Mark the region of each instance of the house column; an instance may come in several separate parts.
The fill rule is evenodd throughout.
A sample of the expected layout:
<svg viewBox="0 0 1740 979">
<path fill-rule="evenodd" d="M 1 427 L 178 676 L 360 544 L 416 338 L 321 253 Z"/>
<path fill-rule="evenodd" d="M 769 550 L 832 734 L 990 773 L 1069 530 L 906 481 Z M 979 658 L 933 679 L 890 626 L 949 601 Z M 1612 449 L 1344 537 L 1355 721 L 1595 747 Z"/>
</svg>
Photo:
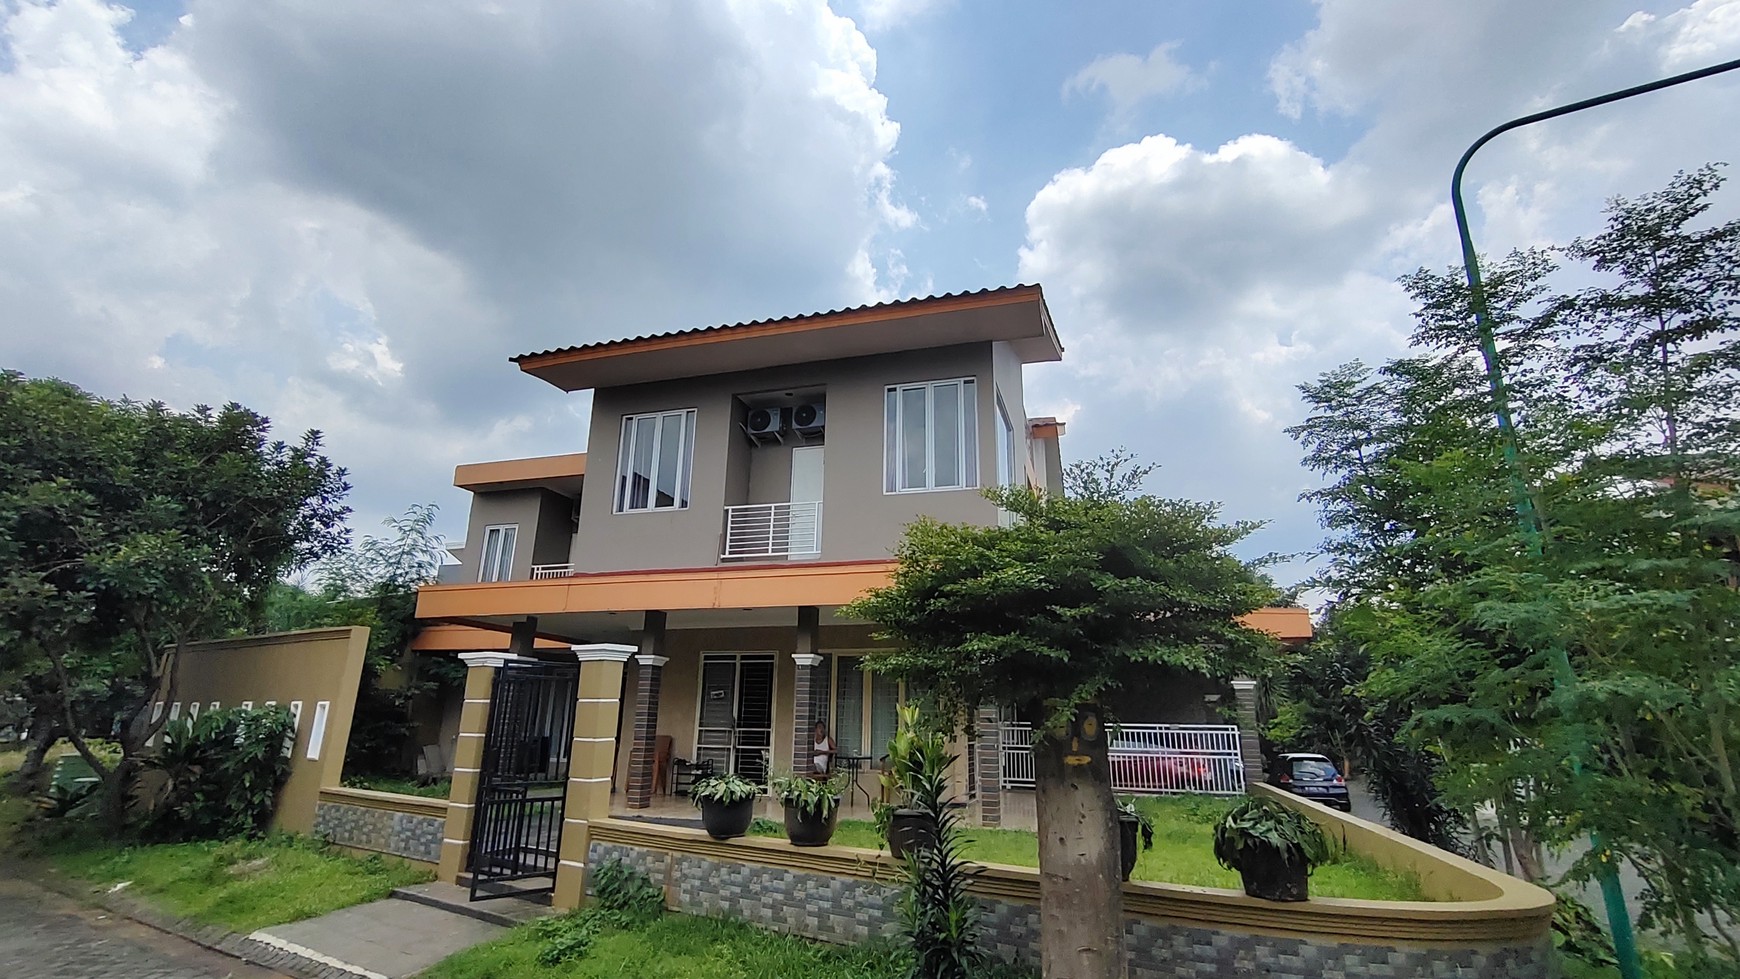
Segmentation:
<svg viewBox="0 0 1740 979">
<path fill-rule="evenodd" d="M 490 717 L 491 695 L 497 671 L 505 662 L 522 658 L 508 653 L 482 651 L 460 653 L 459 657 L 467 666 L 459 733 L 455 750 L 448 808 L 438 869 L 438 880 L 455 883 L 459 875 L 468 869 L 470 845 L 486 735 Z"/>
<path fill-rule="evenodd" d="M 975 768 L 978 823 L 981 827 L 997 827 L 1001 825 L 1001 720 L 999 708 L 981 705 L 975 718 Z"/>
<path fill-rule="evenodd" d="M 816 721 L 814 709 L 814 693 L 815 669 L 822 661 L 822 656 L 816 651 L 819 644 L 819 609 L 814 606 L 798 607 L 798 625 L 795 651 L 793 655 L 795 667 L 793 726 L 793 749 L 791 757 L 791 769 L 794 774 L 812 772 L 813 728 Z"/>
<path fill-rule="evenodd" d="M 1231 681 L 1235 693 L 1239 732 L 1239 740 L 1244 779 L 1247 786 L 1263 781 L 1264 773 L 1259 728 L 1257 697 L 1258 680 L 1247 678 L 1238 678 Z"/>
<path fill-rule="evenodd" d="M 573 737 L 553 903 L 558 910 L 576 907 L 583 903 L 590 821 L 608 817 L 624 665 L 637 647 L 619 644 L 596 644 L 572 646 L 580 667 L 574 711 Z"/>
<path fill-rule="evenodd" d="M 636 710 L 634 714 L 627 786 L 627 808 L 634 810 L 649 808 L 654 790 L 656 743 L 662 668 L 668 661 L 665 651 L 666 612 L 662 611 L 647 611 L 640 639 L 636 675 Z"/>
</svg>

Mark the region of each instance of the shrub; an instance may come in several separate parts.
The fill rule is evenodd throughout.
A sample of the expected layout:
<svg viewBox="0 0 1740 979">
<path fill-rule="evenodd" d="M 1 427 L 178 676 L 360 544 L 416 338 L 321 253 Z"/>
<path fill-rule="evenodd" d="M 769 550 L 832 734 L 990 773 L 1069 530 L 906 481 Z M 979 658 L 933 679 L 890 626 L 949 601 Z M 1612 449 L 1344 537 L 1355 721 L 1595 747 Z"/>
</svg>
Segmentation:
<svg viewBox="0 0 1740 979">
<path fill-rule="evenodd" d="M 204 713 L 195 720 L 179 719 L 164 726 L 161 747 L 145 764 L 166 778 L 149 818 L 148 831 L 155 838 L 180 840 L 209 839 L 264 833 L 274 810 L 278 793 L 290 774 L 289 743 L 294 734 L 288 709 L 271 707 L 221 709 Z"/>
<path fill-rule="evenodd" d="M 540 965 L 555 966 L 584 956 L 601 933 L 613 929 L 638 929 L 654 921 L 664 910 L 664 893 L 643 873 L 620 861 L 613 860 L 602 864 L 591 875 L 593 894 L 592 904 L 578 911 L 545 920 L 536 925 L 537 933 L 546 943 L 537 956 Z"/>
</svg>

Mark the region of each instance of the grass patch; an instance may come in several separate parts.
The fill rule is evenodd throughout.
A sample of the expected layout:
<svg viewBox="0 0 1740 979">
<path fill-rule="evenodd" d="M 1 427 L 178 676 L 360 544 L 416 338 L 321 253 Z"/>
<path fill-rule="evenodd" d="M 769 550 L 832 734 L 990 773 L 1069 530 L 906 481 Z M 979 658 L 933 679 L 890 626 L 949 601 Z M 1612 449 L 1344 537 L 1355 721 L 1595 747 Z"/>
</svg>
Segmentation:
<svg viewBox="0 0 1740 979">
<path fill-rule="evenodd" d="M 451 778 L 443 778 L 430 782 L 423 782 L 411 777 L 358 775 L 345 777 L 342 784 L 346 787 L 412 796 L 445 799 L 451 796 Z"/>
<path fill-rule="evenodd" d="M 568 979 L 632 976 L 650 979 L 896 979 L 906 976 L 904 960 L 889 946 L 836 947 L 772 933 L 739 921 L 666 914 L 642 929 L 603 932 L 584 956 L 551 966 L 538 964 L 538 955 L 545 943 L 533 926 L 518 927 L 501 939 L 460 952 L 422 974 L 425 979 Z"/>
<path fill-rule="evenodd" d="M 282 834 L 256 840 L 234 840 L 124 847 L 96 844 L 75 849 L 55 847 L 47 857 L 59 871 L 100 886 L 130 881 L 127 892 L 185 918 L 222 926 L 244 934 L 263 927 L 321 915 L 334 910 L 386 897 L 393 888 L 430 880 L 428 872 L 382 857 L 354 858 L 311 839 Z"/>
<path fill-rule="evenodd" d="M 1218 888 L 1241 889 L 1239 874 L 1220 867 L 1212 854 L 1212 826 L 1232 806 L 1232 801 L 1209 797 L 1144 797 L 1136 803 L 1155 820 L 1154 849 L 1140 852 L 1131 879 Z M 1392 901 L 1427 901 L 1414 874 L 1387 870 L 1365 858 L 1344 853 L 1334 862 L 1317 868 L 1310 883 L 1313 896 Z M 965 828 L 965 855 L 973 861 L 1031 867 L 1038 866 L 1037 839 L 1033 833 L 1017 830 Z M 842 819 L 833 840 L 837 845 L 875 849 L 883 848 L 872 822 Z M 783 837 L 783 827 L 771 821 L 759 821 L 750 831 L 756 835 Z"/>
</svg>

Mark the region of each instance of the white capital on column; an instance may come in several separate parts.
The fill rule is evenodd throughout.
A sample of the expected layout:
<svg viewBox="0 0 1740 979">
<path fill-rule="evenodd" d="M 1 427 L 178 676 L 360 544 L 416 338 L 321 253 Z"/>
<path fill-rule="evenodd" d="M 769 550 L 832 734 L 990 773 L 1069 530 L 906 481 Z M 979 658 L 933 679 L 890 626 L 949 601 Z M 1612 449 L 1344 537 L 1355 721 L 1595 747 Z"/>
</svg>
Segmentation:
<svg viewBox="0 0 1740 979">
<path fill-rule="evenodd" d="M 496 651 L 473 651 L 458 653 L 459 658 L 469 667 L 475 666 L 482 667 L 499 668 L 509 661 L 518 660 L 528 658 L 518 654 Z"/>
<path fill-rule="evenodd" d="M 808 653 L 793 653 L 793 659 L 798 666 L 809 667 L 813 668 L 820 665 L 823 659 L 822 654 Z"/>
<path fill-rule="evenodd" d="M 638 654 L 634 657 L 637 663 L 643 666 L 656 668 L 664 666 L 669 661 L 669 657 L 657 655 L 643 654 Z"/>
<path fill-rule="evenodd" d="M 596 661 L 606 661 L 625 662 L 629 657 L 637 652 L 637 646 L 622 644 L 599 643 L 572 645 L 571 649 L 579 662 Z"/>
</svg>

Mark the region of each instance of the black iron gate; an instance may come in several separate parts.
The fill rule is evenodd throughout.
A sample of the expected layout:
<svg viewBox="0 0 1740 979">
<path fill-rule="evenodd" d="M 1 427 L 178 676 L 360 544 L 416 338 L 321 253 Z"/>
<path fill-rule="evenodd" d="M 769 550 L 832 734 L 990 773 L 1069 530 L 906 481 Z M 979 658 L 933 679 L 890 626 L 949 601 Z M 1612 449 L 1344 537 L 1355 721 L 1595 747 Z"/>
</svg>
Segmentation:
<svg viewBox="0 0 1740 979">
<path fill-rule="evenodd" d="M 510 661 L 500 668 L 492 689 L 489 720 L 484 743 L 470 853 L 470 900 L 536 894 L 553 890 L 558 860 L 571 748 L 578 664 Z"/>
</svg>

